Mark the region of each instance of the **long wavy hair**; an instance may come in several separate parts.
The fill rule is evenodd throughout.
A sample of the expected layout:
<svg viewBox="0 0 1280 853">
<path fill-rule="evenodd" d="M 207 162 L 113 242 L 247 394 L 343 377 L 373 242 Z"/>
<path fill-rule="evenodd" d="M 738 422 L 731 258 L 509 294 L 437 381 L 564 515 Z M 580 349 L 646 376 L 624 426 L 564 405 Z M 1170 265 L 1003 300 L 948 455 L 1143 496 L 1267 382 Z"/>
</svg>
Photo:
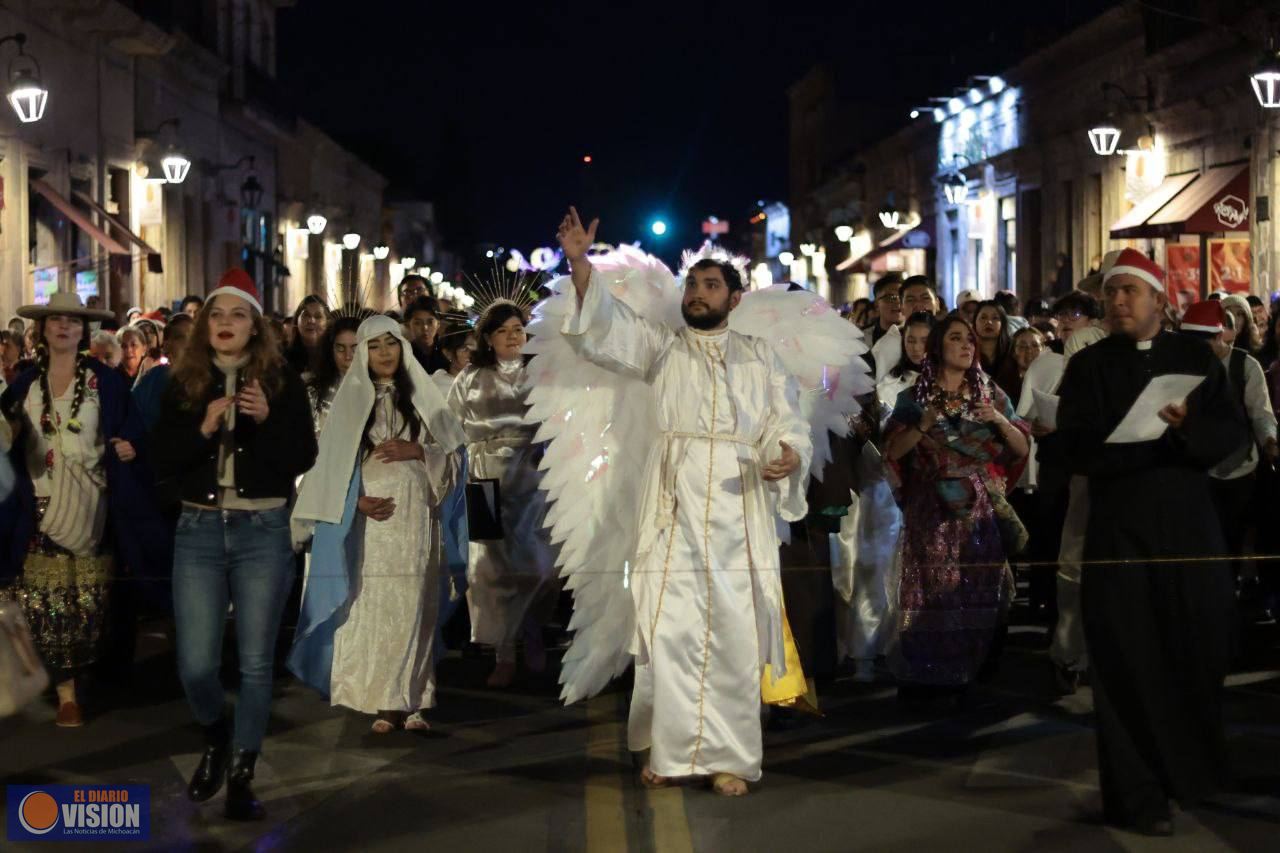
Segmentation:
<svg viewBox="0 0 1280 853">
<path fill-rule="evenodd" d="M 322 339 L 321 348 L 315 370 L 310 379 L 309 383 L 319 398 L 323 397 L 340 378 L 333 350 L 337 335 L 346 331 L 356 333 L 361 323 L 361 318 L 348 316 L 336 316 L 331 319 Z"/>
<path fill-rule="evenodd" d="M 421 431 L 425 427 L 412 402 L 414 387 L 405 364 L 405 359 L 413 356 L 411 348 L 402 341 L 396 339 L 400 346 L 400 359 L 395 373 L 392 379 L 394 408 L 399 415 L 401 422 L 396 431 L 397 438 L 401 435 L 407 424 L 410 441 L 417 442 Z M 370 437 L 370 432 L 375 422 L 377 407 L 375 402 L 365 423 L 361 438 L 362 458 L 367 458 L 373 451 L 375 446 Z M 370 378 L 376 381 L 371 368 L 369 368 Z"/>
<path fill-rule="evenodd" d="M 519 318 L 522 324 L 526 323 L 524 313 L 520 307 L 511 302 L 497 302 L 490 306 L 480 318 L 476 327 L 476 347 L 471 358 L 471 365 L 478 367 L 497 367 L 497 355 L 488 338 L 511 318 Z"/>
<path fill-rule="evenodd" d="M 914 387 L 915 399 L 924 407 L 943 392 L 939 383 L 944 357 L 943 353 L 945 338 L 951 328 L 956 325 L 961 325 L 974 341 L 974 359 L 965 372 L 964 380 L 969 389 L 969 400 L 966 408 L 970 410 L 982 403 L 990 403 L 992 398 L 991 380 L 982 367 L 977 344 L 978 338 L 972 325 L 957 311 L 950 314 L 934 326 L 928 339 L 925 358 L 921 368 L 921 374 Z"/>
<path fill-rule="evenodd" d="M 202 403 L 209 391 L 213 380 L 213 353 L 209 337 L 210 313 L 214 300 L 205 301 L 197 315 L 190 339 L 176 361 L 171 374 L 171 380 L 181 398 L 191 403 Z M 253 331 L 245 349 L 250 358 L 244 369 L 246 381 L 257 380 L 268 397 L 274 396 L 283 385 L 283 372 L 285 365 L 275 335 L 266 319 L 260 312 L 251 308 Z"/>
</svg>

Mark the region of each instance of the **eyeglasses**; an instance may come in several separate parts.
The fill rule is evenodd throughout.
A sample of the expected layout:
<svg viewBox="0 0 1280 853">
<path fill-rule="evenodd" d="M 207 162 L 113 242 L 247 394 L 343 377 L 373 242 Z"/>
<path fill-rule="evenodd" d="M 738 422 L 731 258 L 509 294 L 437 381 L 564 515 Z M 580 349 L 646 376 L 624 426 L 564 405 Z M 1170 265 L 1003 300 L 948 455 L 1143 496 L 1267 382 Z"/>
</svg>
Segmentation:
<svg viewBox="0 0 1280 853">
<path fill-rule="evenodd" d="M 1080 319 L 1085 316 L 1084 312 L 1076 310 L 1058 312 L 1055 316 L 1060 321 L 1072 321 Z"/>
<path fill-rule="evenodd" d="M 877 297 L 877 301 L 884 302 L 893 305 L 902 305 L 902 300 L 900 296 L 896 294 L 888 294 Z"/>
</svg>

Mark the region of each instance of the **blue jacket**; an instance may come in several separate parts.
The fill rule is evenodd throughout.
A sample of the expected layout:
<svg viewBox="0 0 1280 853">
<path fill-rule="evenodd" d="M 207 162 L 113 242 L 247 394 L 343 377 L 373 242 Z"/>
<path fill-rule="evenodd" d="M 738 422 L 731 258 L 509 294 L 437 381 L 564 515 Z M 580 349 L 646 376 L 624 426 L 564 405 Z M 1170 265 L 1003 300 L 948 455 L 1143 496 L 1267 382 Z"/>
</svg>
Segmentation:
<svg viewBox="0 0 1280 853">
<path fill-rule="evenodd" d="M 121 438 L 131 443 L 139 455 L 133 462 L 122 463 L 109 447 L 103 462 L 107 479 L 108 519 L 106 531 L 117 565 L 117 573 L 152 582 L 167 580 L 172 573 L 173 531 L 159 511 L 145 446 L 146 432 L 131 401 L 129 390 L 122 376 L 95 359 L 88 359 L 88 366 L 96 377 L 101 411 L 100 420 L 105 439 Z M 0 505 L 0 586 L 9 583 L 20 573 L 35 527 L 35 500 L 33 486 L 25 464 L 25 433 L 16 438 L 8 456 L 16 475 L 15 489 Z M 8 413 L 19 411 L 39 373 L 35 368 L 22 373 L 0 398 L 0 411 Z"/>
</svg>

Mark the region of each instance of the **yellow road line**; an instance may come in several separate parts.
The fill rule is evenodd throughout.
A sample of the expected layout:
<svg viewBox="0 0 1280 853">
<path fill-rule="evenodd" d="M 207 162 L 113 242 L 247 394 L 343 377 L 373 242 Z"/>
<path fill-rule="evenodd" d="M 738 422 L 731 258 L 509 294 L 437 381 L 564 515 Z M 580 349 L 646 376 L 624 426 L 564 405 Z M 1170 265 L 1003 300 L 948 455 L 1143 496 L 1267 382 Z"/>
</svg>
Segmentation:
<svg viewBox="0 0 1280 853">
<path fill-rule="evenodd" d="M 652 826 L 655 851 L 659 853 L 693 853 L 693 845 L 687 815 L 684 808 L 684 794 L 682 789 L 676 788 L 650 790 L 646 792 L 652 815 Z"/>
<path fill-rule="evenodd" d="M 593 766 L 585 781 L 584 799 L 586 848 L 589 853 L 616 853 L 628 850 L 626 819 L 622 774 L 612 767 L 619 759 L 619 751 L 626 749 L 622 742 L 622 725 L 618 718 L 615 696 L 599 696 L 588 699 L 587 712 L 589 727 L 587 743 L 588 762 Z M 608 768 L 601 773 L 593 767 L 598 763 Z"/>
</svg>

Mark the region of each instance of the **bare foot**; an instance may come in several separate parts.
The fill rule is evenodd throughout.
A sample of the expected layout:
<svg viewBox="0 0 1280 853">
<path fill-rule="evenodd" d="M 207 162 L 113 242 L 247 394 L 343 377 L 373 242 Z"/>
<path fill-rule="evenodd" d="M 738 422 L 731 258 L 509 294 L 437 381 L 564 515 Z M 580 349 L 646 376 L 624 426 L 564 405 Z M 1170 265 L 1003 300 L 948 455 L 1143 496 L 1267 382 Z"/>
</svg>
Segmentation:
<svg viewBox="0 0 1280 853">
<path fill-rule="evenodd" d="M 673 780 L 669 777 L 660 776 L 652 771 L 649 767 L 645 767 L 642 771 L 641 776 L 641 783 L 645 788 L 656 789 L 670 787 L 674 784 Z"/>
<path fill-rule="evenodd" d="M 495 665 L 494 669 L 486 683 L 488 687 L 495 688 L 505 688 L 510 686 L 513 682 L 516 670 L 516 665 L 514 661 L 498 661 Z"/>
<path fill-rule="evenodd" d="M 426 720 L 421 710 L 419 710 L 409 715 L 405 722 L 404 727 L 406 731 L 426 731 L 431 729 L 430 723 Z"/>
<path fill-rule="evenodd" d="M 740 797 L 748 794 L 748 788 L 746 782 L 740 778 L 728 773 L 717 773 L 712 778 L 712 788 L 718 795 L 729 797 Z"/>
<path fill-rule="evenodd" d="M 380 712 L 377 718 L 371 726 L 371 732 L 378 734 L 386 734 L 396 730 L 402 725 L 402 715 L 394 712 Z"/>
</svg>

